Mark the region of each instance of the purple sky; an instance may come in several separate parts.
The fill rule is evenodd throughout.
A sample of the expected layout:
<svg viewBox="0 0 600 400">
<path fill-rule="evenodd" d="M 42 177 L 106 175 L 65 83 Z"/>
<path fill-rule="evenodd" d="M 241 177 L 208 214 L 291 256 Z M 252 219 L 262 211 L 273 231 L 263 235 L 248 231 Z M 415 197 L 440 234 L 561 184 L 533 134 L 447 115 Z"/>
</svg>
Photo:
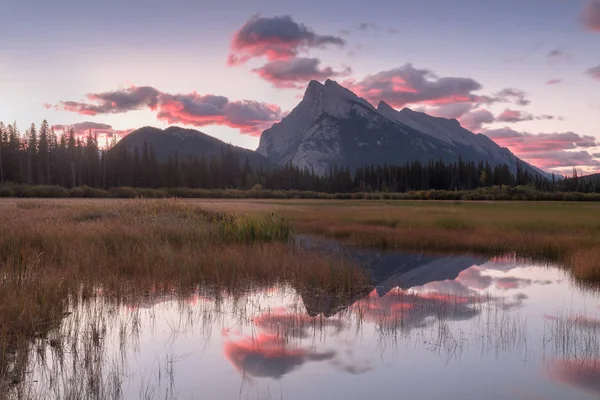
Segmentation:
<svg viewBox="0 0 600 400">
<path fill-rule="evenodd" d="M 484 133 L 540 167 L 565 172 L 576 166 L 583 172 L 600 171 L 600 21 L 600 0 L 502 0 L 324 1 L 158 1 L 152 0 L 87 2 L 70 0 L 5 0 L 0 3 L 0 120 L 24 127 L 46 118 L 51 124 L 122 133 L 144 125 L 163 127 L 172 124 L 192 127 L 237 145 L 256 149 L 259 133 L 296 105 L 309 79 L 335 79 L 375 104 L 381 99 L 398 108 L 408 107 L 459 120 L 467 128 Z"/>
</svg>

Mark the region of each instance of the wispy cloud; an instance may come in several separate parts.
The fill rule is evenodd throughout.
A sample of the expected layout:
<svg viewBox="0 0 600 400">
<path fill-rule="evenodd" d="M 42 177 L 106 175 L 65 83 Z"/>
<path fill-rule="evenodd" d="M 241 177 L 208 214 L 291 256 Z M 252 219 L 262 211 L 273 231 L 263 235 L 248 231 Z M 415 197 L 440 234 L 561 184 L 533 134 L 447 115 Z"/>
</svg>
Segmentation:
<svg viewBox="0 0 600 400">
<path fill-rule="evenodd" d="M 582 20 L 584 27 L 591 31 L 600 32 L 600 0 L 587 0 L 583 10 L 582 16 Z"/>
<path fill-rule="evenodd" d="M 437 105 L 461 102 L 471 102 L 476 101 L 476 96 L 473 92 L 482 89 L 482 85 L 473 79 L 457 77 L 438 77 L 432 71 L 425 69 L 417 69 L 411 63 L 404 66 L 370 75 L 359 81 L 352 81 L 346 82 L 347 86 L 361 96 L 373 102 L 385 101 L 393 107 L 400 108 L 408 104 L 422 104 Z"/>
<path fill-rule="evenodd" d="M 147 109 L 156 112 L 157 118 L 171 124 L 181 124 L 199 127 L 211 125 L 223 125 L 238 129 L 245 134 L 258 135 L 273 123 L 281 119 L 282 115 L 281 109 L 276 105 L 249 100 L 230 101 L 227 97 L 209 94 L 201 95 L 195 92 L 187 94 L 171 94 L 160 91 L 152 87 L 133 87 L 107 92 L 88 94 L 86 102 L 65 101 L 49 106 L 61 110 L 77 113 L 81 115 L 95 115 L 124 113 L 135 110 Z"/>
<path fill-rule="evenodd" d="M 486 130 L 484 133 L 502 147 L 507 147 L 518 156 L 542 168 L 569 168 L 575 166 L 580 166 L 592 170 L 600 168 L 600 160 L 588 151 L 600 145 L 597 139 L 592 136 L 581 135 L 573 132 L 553 133 L 540 133 L 534 134 L 526 132 L 519 132 L 509 128 Z"/>
<path fill-rule="evenodd" d="M 586 72 L 588 75 L 594 79 L 600 80 L 600 65 L 593 67 L 588 69 Z"/>
<path fill-rule="evenodd" d="M 340 71 L 336 71 L 331 67 L 320 67 L 320 60 L 316 58 L 294 58 L 287 60 L 277 60 L 270 62 L 259 68 L 253 70 L 262 78 L 271 83 L 278 88 L 304 88 L 310 80 L 323 80 L 334 77 L 340 77 L 347 76 L 352 72 L 349 67 Z"/>
</svg>

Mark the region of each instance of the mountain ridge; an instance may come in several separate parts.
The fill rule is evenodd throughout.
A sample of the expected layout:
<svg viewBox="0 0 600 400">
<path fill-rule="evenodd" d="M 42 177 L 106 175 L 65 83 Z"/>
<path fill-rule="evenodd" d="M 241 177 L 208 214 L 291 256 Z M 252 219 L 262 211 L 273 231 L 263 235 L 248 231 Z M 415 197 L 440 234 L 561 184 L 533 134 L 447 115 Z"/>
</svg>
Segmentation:
<svg viewBox="0 0 600 400">
<path fill-rule="evenodd" d="M 500 146 L 483 134 L 476 134 L 462 127 L 457 120 L 436 117 L 406 108 L 398 111 L 382 100 L 376 108 L 370 103 L 336 82 L 328 79 L 322 84 L 314 80 L 310 82 L 300 103 L 282 120 L 262 133 L 257 151 L 275 164 L 291 163 L 301 168 L 308 168 L 325 175 L 333 165 L 355 168 L 372 164 L 403 164 L 413 161 L 441 160 L 445 162 L 454 162 L 461 158 L 466 161 L 488 162 L 493 166 L 505 164 L 515 173 L 518 163 L 531 172 L 548 176 L 544 171 L 518 158 L 509 150 Z"/>
<path fill-rule="evenodd" d="M 252 167 L 268 167 L 273 165 L 270 161 L 255 151 L 232 145 L 197 130 L 171 126 L 165 129 L 161 129 L 149 126 L 145 126 L 134 131 L 119 141 L 115 148 L 117 149 L 125 147 L 130 150 L 138 149 L 142 150 L 145 144 L 151 145 L 158 159 L 165 162 L 169 157 L 174 157 L 176 153 L 178 157 L 205 157 L 207 160 L 214 156 L 219 156 L 221 152 L 231 149 L 242 162 L 247 158 Z"/>
</svg>

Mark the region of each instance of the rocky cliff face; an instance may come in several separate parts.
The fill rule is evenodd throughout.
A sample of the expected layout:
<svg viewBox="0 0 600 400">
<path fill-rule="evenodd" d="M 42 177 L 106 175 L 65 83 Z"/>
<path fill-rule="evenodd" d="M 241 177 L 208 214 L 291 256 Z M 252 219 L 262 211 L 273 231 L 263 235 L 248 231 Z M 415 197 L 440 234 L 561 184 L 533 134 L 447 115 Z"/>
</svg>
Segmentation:
<svg viewBox="0 0 600 400">
<path fill-rule="evenodd" d="M 370 103 L 333 81 L 328 80 L 323 84 L 311 80 L 301 102 L 280 122 L 263 132 L 257 152 L 265 156 L 272 162 L 279 164 L 291 163 L 299 167 L 311 169 L 318 173 L 327 173 L 332 166 L 355 167 L 371 164 L 402 164 L 413 161 L 441 160 L 454 163 L 460 155 L 465 161 L 488 161 L 491 165 L 506 164 L 516 172 L 517 157 L 482 134 L 477 135 L 465 129 L 455 120 L 434 117 L 405 108 L 399 111 L 381 101 L 376 109 Z M 527 167 L 536 172 L 542 172 L 521 161 Z"/>
</svg>

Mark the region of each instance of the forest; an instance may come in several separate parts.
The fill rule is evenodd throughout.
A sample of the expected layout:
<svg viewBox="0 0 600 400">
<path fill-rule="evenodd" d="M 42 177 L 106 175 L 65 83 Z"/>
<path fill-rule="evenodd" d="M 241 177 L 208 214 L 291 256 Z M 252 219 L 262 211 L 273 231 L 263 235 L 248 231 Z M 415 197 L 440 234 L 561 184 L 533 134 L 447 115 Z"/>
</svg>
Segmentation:
<svg viewBox="0 0 600 400">
<path fill-rule="evenodd" d="M 15 124 L 7 125 L 0 122 L 0 184 L 53 185 L 65 188 L 86 187 L 102 189 L 125 187 L 148 188 L 237 189 L 248 189 L 259 187 L 270 190 L 294 190 L 327 193 L 385 192 L 398 193 L 429 190 L 464 191 L 495 186 L 530 186 L 539 191 L 596 193 L 600 192 L 600 181 L 595 182 L 579 178 L 575 168 L 572 176 L 566 179 L 550 178 L 530 173 L 519 165 L 514 175 L 507 165 L 492 166 L 487 163 L 466 162 L 461 159 L 450 165 L 438 160 L 422 163 L 417 161 L 401 165 L 370 165 L 351 170 L 347 167 L 332 165 L 328 174 L 319 175 L 308 169 L 300 169 L 292 165 L 275 166 L 266 165 L 253 168 L 247 159 L 239 160 L 231 146 L 224 146 L 220 155 L 212 157 L 180 157 L 176 154 L 166 160 L 159 160 L 153 148 L 146 143 L 142 148 L 129 149 L 117 145 L 116 139 L 104 146 L 100 146 L 97 137 L 91 131 L 84 137 L 78 136 L 72 128 L 58 135 L 46 120 L 37 128 L 33 123 L 22 135 Z"/>
</svg>

